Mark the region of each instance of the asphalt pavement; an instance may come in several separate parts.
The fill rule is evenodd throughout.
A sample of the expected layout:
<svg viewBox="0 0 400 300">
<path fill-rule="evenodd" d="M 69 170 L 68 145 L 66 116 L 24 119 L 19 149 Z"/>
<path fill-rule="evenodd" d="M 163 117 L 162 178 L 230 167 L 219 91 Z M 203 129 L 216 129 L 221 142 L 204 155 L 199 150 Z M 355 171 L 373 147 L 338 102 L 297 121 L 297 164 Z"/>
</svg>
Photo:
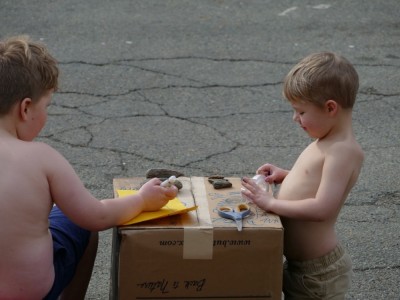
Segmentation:
<svg viewBox="0 0 400 300">
<path fill-rule="evenodd" d="M 0 0 L 0 38 L 20 34 L 27 34 L 46 43 L 59 62 L 61 73 L 61 86 L 49 111 L 49 120 L 39 139 L 48 143 L 61 152 L 71 163 L 89 190 L 99 199 L 113 197 L 112 179 L 121 177 L 144 176 L 147 169 L 162 167 L 181 171 L 188 176 L 207 176 L 213 174 L 240 176 L 253 174 L 258 166 L 267 161 L 288 169 L 310 140 L 292 120 L 292 110 L 281 94 L 283 77 L 296 62 L 310 53 L 325 50 L 338 52 L 353 62 L 360 76 L 360 89 L 354 111 L 354 130 L 366 154 L 366 160 L 359 180 L 345 204 L 337 224 L 338 234 L 352 257 L 355 275 L 353 285 L 347 299 L 400 299 L 400 223 L 399 158 L 400 106 L 400 4 L 398 0 L 376 1 L 296 1 L 292 0 L 274 1 L 204 1 L 60 0 Z M 86 299 L 108 299 L 111 249 L 111 230 L 102 232 L 94 271 Z"/>
</svg>

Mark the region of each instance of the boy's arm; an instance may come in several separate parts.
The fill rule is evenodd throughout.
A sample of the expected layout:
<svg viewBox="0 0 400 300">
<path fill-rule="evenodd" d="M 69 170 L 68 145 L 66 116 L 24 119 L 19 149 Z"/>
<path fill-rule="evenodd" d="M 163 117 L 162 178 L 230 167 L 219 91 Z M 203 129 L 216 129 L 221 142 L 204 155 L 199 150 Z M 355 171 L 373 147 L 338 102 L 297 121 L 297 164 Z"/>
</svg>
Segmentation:
<svg viewBox="0 0 400 300">
<path fill-rule="evenodd" d="M 77 224 L 87 229 L 95 231 L 102 230 L 121 224 L 129 220 L 144 210 L 156 210 L 160 208 L 176 196 L 177 192 L 176 187 L 165 188 L 160 186 L 160 180 L 154 179 L 142 187 L 137 194 L 119 198 L 104 199 L 100 201 L 93 196 L 85 187 L 71 166 L 63 156 L 49 146 L 43 144 L 43 150 L 46 161 L 46 171 L 50 191 L 52 199 L 69 218 Z"/>
<path fill-rule="evenodd" d="M 310 221 L 322 221 L 336 217 L 349 191 L 354 183 L 351 181 L 354 172 L 358 172 L 361 164 L 360 160 L 353 149 L 348 148 L 334 149 L 337 147 L 332 147 L 331 151 L 326 155 L 322 172 L 321 180 L 315 198 L 293 200 L 275 199 L 272 194 L 260 191 L 251 181 L 244 182 L 244 188 L 251 187 L 250 196 L 244 192 L 245 196 L 253 200 L 257 205 L 266 210 L 287 218 L 298 219 Z"/>
<path fill-rule="evenodd" d="M 288 174 L 290 170 L 287 170 L 277 167 L 274 165 L 268 163 L 263 165 L 257 169 L 256 174 L 260 174 L 265 176 L 266 177 L 266 181 L 271 184 L 275 183 L 276 184 L 280 184 Z"/>
</svg>

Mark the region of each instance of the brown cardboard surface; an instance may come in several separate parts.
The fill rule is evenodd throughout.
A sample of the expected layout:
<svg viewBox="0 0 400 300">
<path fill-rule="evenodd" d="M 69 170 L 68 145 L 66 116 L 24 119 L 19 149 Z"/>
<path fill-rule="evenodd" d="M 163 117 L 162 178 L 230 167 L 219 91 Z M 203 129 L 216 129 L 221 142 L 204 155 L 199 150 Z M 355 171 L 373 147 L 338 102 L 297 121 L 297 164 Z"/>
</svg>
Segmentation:
<svg viewBox="0 0 400 300">
<path fill-rule="evenodd" d="M 232 184 L 232 188 L 228 188 L 219 190 L 214 189 L 212 185 L 207 180 L 207 178 L 203 178 L 205 187 L 206 189 L 213 226 L 218 227 L 237 227 L 233 221 L 222 218 L 218 215 L 217 208 L 223 206 L 231 206 L 233 207 L 238 204 L 244 202 L 241 196 L 241 184 L 239 178 L 228 178 Z M 255 227 L 266 226 L 270 228 L 283 228 L 280 219 L 277 215 L 268 213 L 251 203 L 249 203 L 251 210 L 251 214 L 243 220 L 243 227 Z"/>
<path fill-rule="evenodd" d="M 252 214 L 243 222 L 243 231 L 239 232 L 233 221 L 220 218 L 217 213 L 216 208 L 223 205 L 234 205 L 242 201 L 240 194 L 240 178 L 228 178 L 233 184 L 232 188 L 216 190 L 203 177 L 179 178 L 183 183 L 183 188 L 177 196 L 183 202 L 199 205 L 199 210 L 182 215 L 114 229 L 113 244 L 111 298 L 118 299 L 281 299 L 283 229 L 278 216 L 265 213 L 251 205 Z M 135 189 L 143 179 L 137 178 L 114 180 L 114 189 Z"/>
</svg>

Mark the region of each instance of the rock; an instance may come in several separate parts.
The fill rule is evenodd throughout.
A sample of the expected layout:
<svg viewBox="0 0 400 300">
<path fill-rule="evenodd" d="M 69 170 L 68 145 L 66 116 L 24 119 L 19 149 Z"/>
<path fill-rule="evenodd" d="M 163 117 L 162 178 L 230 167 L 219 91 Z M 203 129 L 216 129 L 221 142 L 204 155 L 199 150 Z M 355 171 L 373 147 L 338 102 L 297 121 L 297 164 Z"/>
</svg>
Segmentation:
<svg viewBox="0 0 400 300">
<path fill-rule="evenodd" d="M 169 178 L 170 176 L 181 177 L 179 176 L 184 176 L 184 174 L 178 171 L 168 169 L 158 168 L 153 168 L 155 169 L 151 169 L 147 170 L 146 174 L 146 178 L 156 178 L 154 177 L 163 178 Z"/>
<path fill-rule="evenodd" d="M 182 189 L 183 185 L 179 180 L 175 180 L 174 184 L 178 189 L 178 190 Z"/>
<path fill-rule="evenodd" d="M 229 180 L 225 179 L 216 179 L 214 180 L 213 180 L 212 184 L 215 189 L 229 188 L 232 187 L 232 183 Z"/>
<path fill-rule="evenodd" d="M 220 179 L 224 179 L 224 176 L 218 175 L 213 175 L 208 177 L 208 181 L 209 183 L 213 183 L 215 180 Z"/>
</svg>

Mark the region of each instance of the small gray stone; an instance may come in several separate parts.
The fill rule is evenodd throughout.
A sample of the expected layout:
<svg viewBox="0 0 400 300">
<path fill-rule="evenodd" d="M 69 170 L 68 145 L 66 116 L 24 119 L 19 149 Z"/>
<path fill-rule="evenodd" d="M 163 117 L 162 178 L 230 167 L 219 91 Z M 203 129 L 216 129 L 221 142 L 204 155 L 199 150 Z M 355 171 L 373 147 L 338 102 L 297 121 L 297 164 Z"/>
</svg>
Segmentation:
<svg viewBox="0 0 400 300">
<path fill-rule="evenodd" d="M 229 180 L 225 179 L 215 179 L 212 183 L 213 187 L 216 189 L 228 188 L 232 187 L 232 183 Z"/>
</svg>

